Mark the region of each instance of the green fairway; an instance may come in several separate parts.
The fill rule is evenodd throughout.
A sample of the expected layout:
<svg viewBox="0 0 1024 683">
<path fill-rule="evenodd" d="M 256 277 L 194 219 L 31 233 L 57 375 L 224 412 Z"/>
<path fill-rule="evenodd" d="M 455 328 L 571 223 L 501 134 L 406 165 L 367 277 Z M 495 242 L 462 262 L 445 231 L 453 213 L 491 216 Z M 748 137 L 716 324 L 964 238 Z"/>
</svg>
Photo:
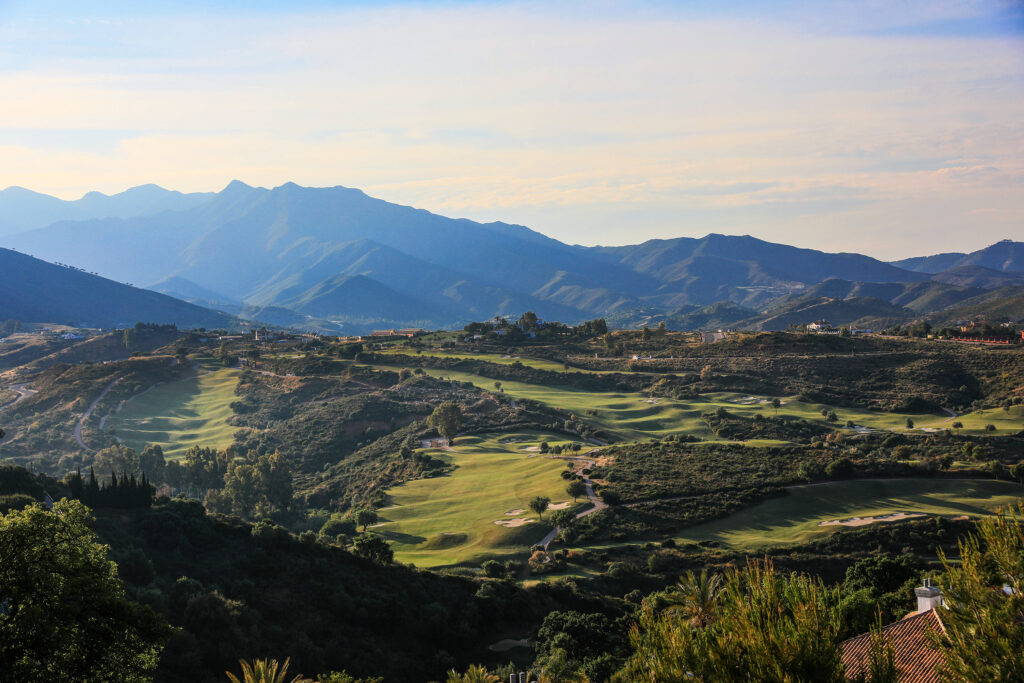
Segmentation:
<svg viewBox="0 0 1024 683">
<path fill-rule="evenodd" d="M 389 491 L 389 503 L 378 511 L 381 523 L 373 529 L 391 542 L 397 560 L 427 567 L 480 562 L 488 558 L 523 552 L 543 538 L 550 527 L 538 523 L 537 516 L 528 509 L 529 500 L 537 496 L 548 496 L 553 503 L 571 500 L 565 492 L 566 481 L 559 476 L 566 462 L 537 455 L 535 450 L 543 440 L 552 445 L 569 443 L 561 437 L 534 432 L 521 432 L 492 435 L 459 437 L 453 451 L 432 449 L 425 452 L 457 466 L 450 475 L 408 482 Z M 499 520 L 507 522 L 512 526 L 494 524 Z M 524 524 L 515 520 L 531 520 Z"/>
<path fill-rule="evenodd" d="M 159 444 L 168 458 L 178 458 L 193 445 L 223 449 L 232 443 L 234 430 L 227 422 L 233 413 L 229 405 L 238 398 L 234 394 L 240 373 L 233 369 L 219 369 L 211 372 L 158 386 L 135 397 L 124 405 L 122 410 L 109 416 L 104 427 L 107 431 L 112 430 L 124 444 L 140 450 L 148 444 Z"/>
<path fill-rule="evenodd" d="M 1024 497 L 1024 488 L 1015 483 L 989 480 L 891 479 L 845 481 L 791 488 L 788 495 L 768 500 L 724 518 L 696 526 L 684 531 L 678 540 L 682 542 L 715 541 L 736 549 L 748 549 L 802 542 L 848 527 L 840 525 L 820 526 L 821 522 L 880 516 L 898 512 L 948 516 L 968 515 L 972 517 L 990 514 L 997 508 L 1009 505 Z"/>
<path fill-rule="evenodd" d="M 565 371 L 565 366 L 561 363 L 543 359 L 538 359 L 519 356 L 494 354 L 490 353 L 452 352 L 435 349 L 426 349 L 419 352 L 413 349 L 397 348 L 395 349 L 388 349 L 378 352 L 383 355 L 389 355 L 399 354 L 415 356 L 427 356 L 443 358 L 450 358 L 476 360 L 505 365 L 510 365 L 516 362 L 537 369 L 560 372 Z M 596 372 L 594 371 L 574 369 L 571 371 L 582 372 Z"/>
<path fill-rule="evenodd" d="M 706 394 L 695 400 L 681 401 L 665 398 L 650 398 L 643 394 L 634 392 L 588 391 L 565 386 L 548 386 L 503 380 L 502 389 L 510 396 L 534 400 L 552 408 L 579 415 L 626 440 L 635 440 L 684 431 L 709 441 L 716 438 L 701 419 L 702 414 L 724 407 L 731 412 L 750 417 L 756 413 L 803 418 L 853 434 L 856 430 L 843 427 L 847 421 L 853 421 L 860 429 L 905 431 L 907 418 L 912 419 L 918 432 L 952 429 L 953 420 L 946 413 L 915 415 L 842 408 L 802 401 L 795 397 L 779 397 L 783 403 L 777 412 L 770 404 L 771 397 L 729 393 Z M 1015 406 L 1008 412 L 998 409 L 990 409 L 979 415 L 973 413 L 956 418 L 964 425 L 964 433 L 984 433 L 985 424 L 995 424 L 999 434 L 1024 429 L 1024 407 Z M 494 391 L 494 380 L 470 373 L 448 370 L 426 369 L 427 374 L 471 383 L 483 389 Z M 827 423 L 821 413 L 823 409 L 835 410 L 839 420 L 833 424 Z"/>
</svg>

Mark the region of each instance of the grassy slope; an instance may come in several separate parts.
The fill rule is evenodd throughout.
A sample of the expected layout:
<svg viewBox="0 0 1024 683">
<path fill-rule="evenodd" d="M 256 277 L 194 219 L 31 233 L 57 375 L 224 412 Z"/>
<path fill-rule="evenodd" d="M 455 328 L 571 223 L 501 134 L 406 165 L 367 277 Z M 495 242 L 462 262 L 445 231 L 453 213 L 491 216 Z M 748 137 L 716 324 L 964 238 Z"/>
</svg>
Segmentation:
<svg viewBox="0 0 1024 683">
<path fill-rule="evenodd" d="M 208 373 L 161 385 L 134 398 L 118 413 L 112 415 L 106 420 L 105 429 L 113 429 L 124 444 L 140 450 L 148 444 L 160 444 L 168 458 L 179 457 L 192 446 L 224 448 L 232 443 L 234 430 L 226 421 L 233 415 L 229 404 L 237 399 L 234 393 L 239 374 L 237 370 L 219 369 Z"/>
<path fill-rule="evenodd" d="M 733 393 L 708 394 L 695 401 L 678 401 L 662 398 L 651 404 L 643 394 L 627 392 L 593 392 L 566 387 L 546 386 L 510 381 L 501 381 L 504 392 L 515 397 L 535 400 L 548 406 L 579 415 L 629 440 L 635 440 L 683 431 L 710 440 L 715 438 L 700 418 L 702 414 L 722 407 L 741 415 L 751 416 L 757 412 L 771 417 L 777 413 L 769 404 L 759 402 L 771 397 L 762 397 L 748 404 L 741 402 L 747 396 Z M 835 408 L 838 418 L 837 426 L 845 425 L 847 420 L 853 420 L 857 425 L 880 430 L 905 430 L 906 418 L 911 417 L 917 430 L 951 428 L 953 420 L 946 414 L 913 415 L 841 408 Z M 1024 407 L 1017 406 L 1008 411 L 990 409 L 980 415 L 970 414 L 956 418 L 963 423 L 965 433 L 984 433 L 985 424 L 995 424 L 1000 434 L 1024 430 Z M 801 401 L 793 397 L 782 397 L 784 404 L 778 411 L 777 415 L 803 418 L 825 424 L 820 410 L 831 406 Z M 448 370 L 426 369 L 427 374 L 470 382 L 481 388 L 493 390 L 495 381 L 478 375 Z M 588 410 L 598 410 L 597 416 L 587 415 Z"/>
<path fill-rule="evenodd" d="M 750 549 L 805 541 L 844 528 L 840 526 L 819 527 L 821 521 L 890 514 L 894 512 L 920 512 L 937 515 L 984 515 L 1024 497 L 1024 489 L 1011 482 L 925 479 L 857 480 L 791 488 L 788 496 L 771 499 L 727 517 L 687 529 L 682 535 L 681 541 L 713 540 L 735 548 Z"/>
<path fill-rule="evenodd" d="M 538 369 L 551 371 L 562 372 L 564 368 L 563 364 L 548 360 L 531 358 L 515 355 L 505 355 L 486 353 L 452 352 L 434 349 L 427 349 L 418 354 L 414 349 L 399 348 L 391 350 L 376 352 L 384 355 L 402 354 L 407 355 L 419 355 L 443 358 L 453 358 L 483 361 L 505 365 L 510 365 L 518 361 L 524 365 Z M 584 370 L 575 369 L 574 371 L 585 372 L 593 372 Z"/>
<path fill-rule="evenodd" d="M 378 510 L 382 524 L 373 529 L 390 541 L 398 560 L 426 567 L 479 562 L 486 558 L 516 553 L 540 540 L 550 528 L 535 521 L 513 529 L 494 524 L 495 520 L 514 519 L 504 513 L 518 509 L 527 510 L 521 517 L 537 518 L 527 507 L 530 500 L 541 494 L 556 502 L 570 500 L 565 491 L 566 482 L 558 475 L 565 467 L 564 461 L 534 456 L 523 449 L 547 440 L 551 444 L 566 443 L 562 438 L 533 432 L 521 432 L 484 437 L 476 436 L 459 437 L 453 452 L 434 449 L 425 452 L 454 464 L 456 468 L 451 475 L 408 482 L 389 491 L 390 504 L 396 507 Z"/>
</svg>

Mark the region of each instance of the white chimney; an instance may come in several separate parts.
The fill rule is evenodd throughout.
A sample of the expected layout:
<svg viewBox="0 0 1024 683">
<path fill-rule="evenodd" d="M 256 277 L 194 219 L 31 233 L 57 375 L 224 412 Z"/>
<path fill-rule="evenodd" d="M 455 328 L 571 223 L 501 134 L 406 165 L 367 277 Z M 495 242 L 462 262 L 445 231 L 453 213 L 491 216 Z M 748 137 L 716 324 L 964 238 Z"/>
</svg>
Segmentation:
<svg viewBox="0 0 1024 683">
<path fill-rule="evenodd" d="M 942 591 L 936 586 L 932 585 L 930 578 L 925 578 L 923 586 L 915 589 L 915 594 L 917 598 L 917 612 L 922 613 L 937 608 L 943 604 Z"/>
</svg>

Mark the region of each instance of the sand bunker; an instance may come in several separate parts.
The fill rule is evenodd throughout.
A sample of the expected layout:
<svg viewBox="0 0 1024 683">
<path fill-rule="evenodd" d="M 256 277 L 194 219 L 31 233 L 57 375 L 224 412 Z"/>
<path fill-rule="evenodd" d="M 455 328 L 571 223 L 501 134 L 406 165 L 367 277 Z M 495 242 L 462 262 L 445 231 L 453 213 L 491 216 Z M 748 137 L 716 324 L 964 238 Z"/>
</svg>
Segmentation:
<svg viewBox="0 0 1024 683">
<path fill-rule="evenodd" d="M 550 504 L 547 510 L 560 510 L 568 508 L 572 504 L 568 500 L 563 502 Z"/>
<path fill-rule="evenodd" d="M 524 509 L 517 509 L 506 512 L 505 515 L 513 517 L 517 517 L 525 514 L 526 510 Z"/>
<path fill-rule="evenodd" d="M 513 640 L 515 639 L 504 639 L 488 646 L 488 649 L 495 652 L 505 652 L 516 647 L 530 647 L 530 643 L 529 639 Z"/>
<path fill-rule="evenodd" d="M 495 520 L 494 524 L 500 525 L 509 528 L 516 528 L 532 522 L 534 521 L 530 518 L 525 517 L 503 520 Z"/>
<path fill-rule="evenodd" d="M 873 517 L 855 517 L 845 520 L 832 520 L 819 523 L 819 526 L 841 526 L 856 527 L 868 525 L 877 522 L 885 522 L 898 521 L 911 518 L 921 517 L 926 516 L 922 513 L 909 513 L 897 512 L 892 514 Z"/>
<path fill-rule="evenodd" d="M 531 452 L 540 452 L 540 447 L 538 446 L 528 446 L 530 447 L 525 447 L 521 449 L 522 451 Z"/>
</svg>

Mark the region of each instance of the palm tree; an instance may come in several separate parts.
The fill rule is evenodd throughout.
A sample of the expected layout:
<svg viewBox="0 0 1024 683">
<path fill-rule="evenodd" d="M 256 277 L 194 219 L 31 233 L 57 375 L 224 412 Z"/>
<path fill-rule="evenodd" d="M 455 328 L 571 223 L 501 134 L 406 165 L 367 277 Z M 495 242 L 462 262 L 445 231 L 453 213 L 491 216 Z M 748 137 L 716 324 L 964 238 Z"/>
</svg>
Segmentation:
<svg viewBox="0 0 1024 683">
<path fill-rule="evenodd" d="M 482 665 L 471 665 L 465 674 L 460 674 L 454 670 L 449 671 L 446 683 L 500 683 L 500 679 L 496 676 L 489 673 Z"/>
<path fill-rule="evenodd" d="M 669 603 L 680 611 L 687 622 L 691 625 L 701 627 L 709 625 L 714 619 L 714 614 L 722 588 L 722 575 L 715 573 L 709 575 L 705 568 L 698 576 L 691 570 L 676 584 L 676 589 L 668 598 Z"/>
<path fill-rule="evenodd" d="M 242 679 L 229 672 L 225 672 L 231 683 L 317 683 L 312 679 L 306 678 L 301 675 L 297 675 L 289 681 L 286 678 L 290 660 L 288 657 L 282 665 L 275 659 L 257 659 L 251 664 L 245 660 L 239 660 L 242 670 Z"/>
</svg>

